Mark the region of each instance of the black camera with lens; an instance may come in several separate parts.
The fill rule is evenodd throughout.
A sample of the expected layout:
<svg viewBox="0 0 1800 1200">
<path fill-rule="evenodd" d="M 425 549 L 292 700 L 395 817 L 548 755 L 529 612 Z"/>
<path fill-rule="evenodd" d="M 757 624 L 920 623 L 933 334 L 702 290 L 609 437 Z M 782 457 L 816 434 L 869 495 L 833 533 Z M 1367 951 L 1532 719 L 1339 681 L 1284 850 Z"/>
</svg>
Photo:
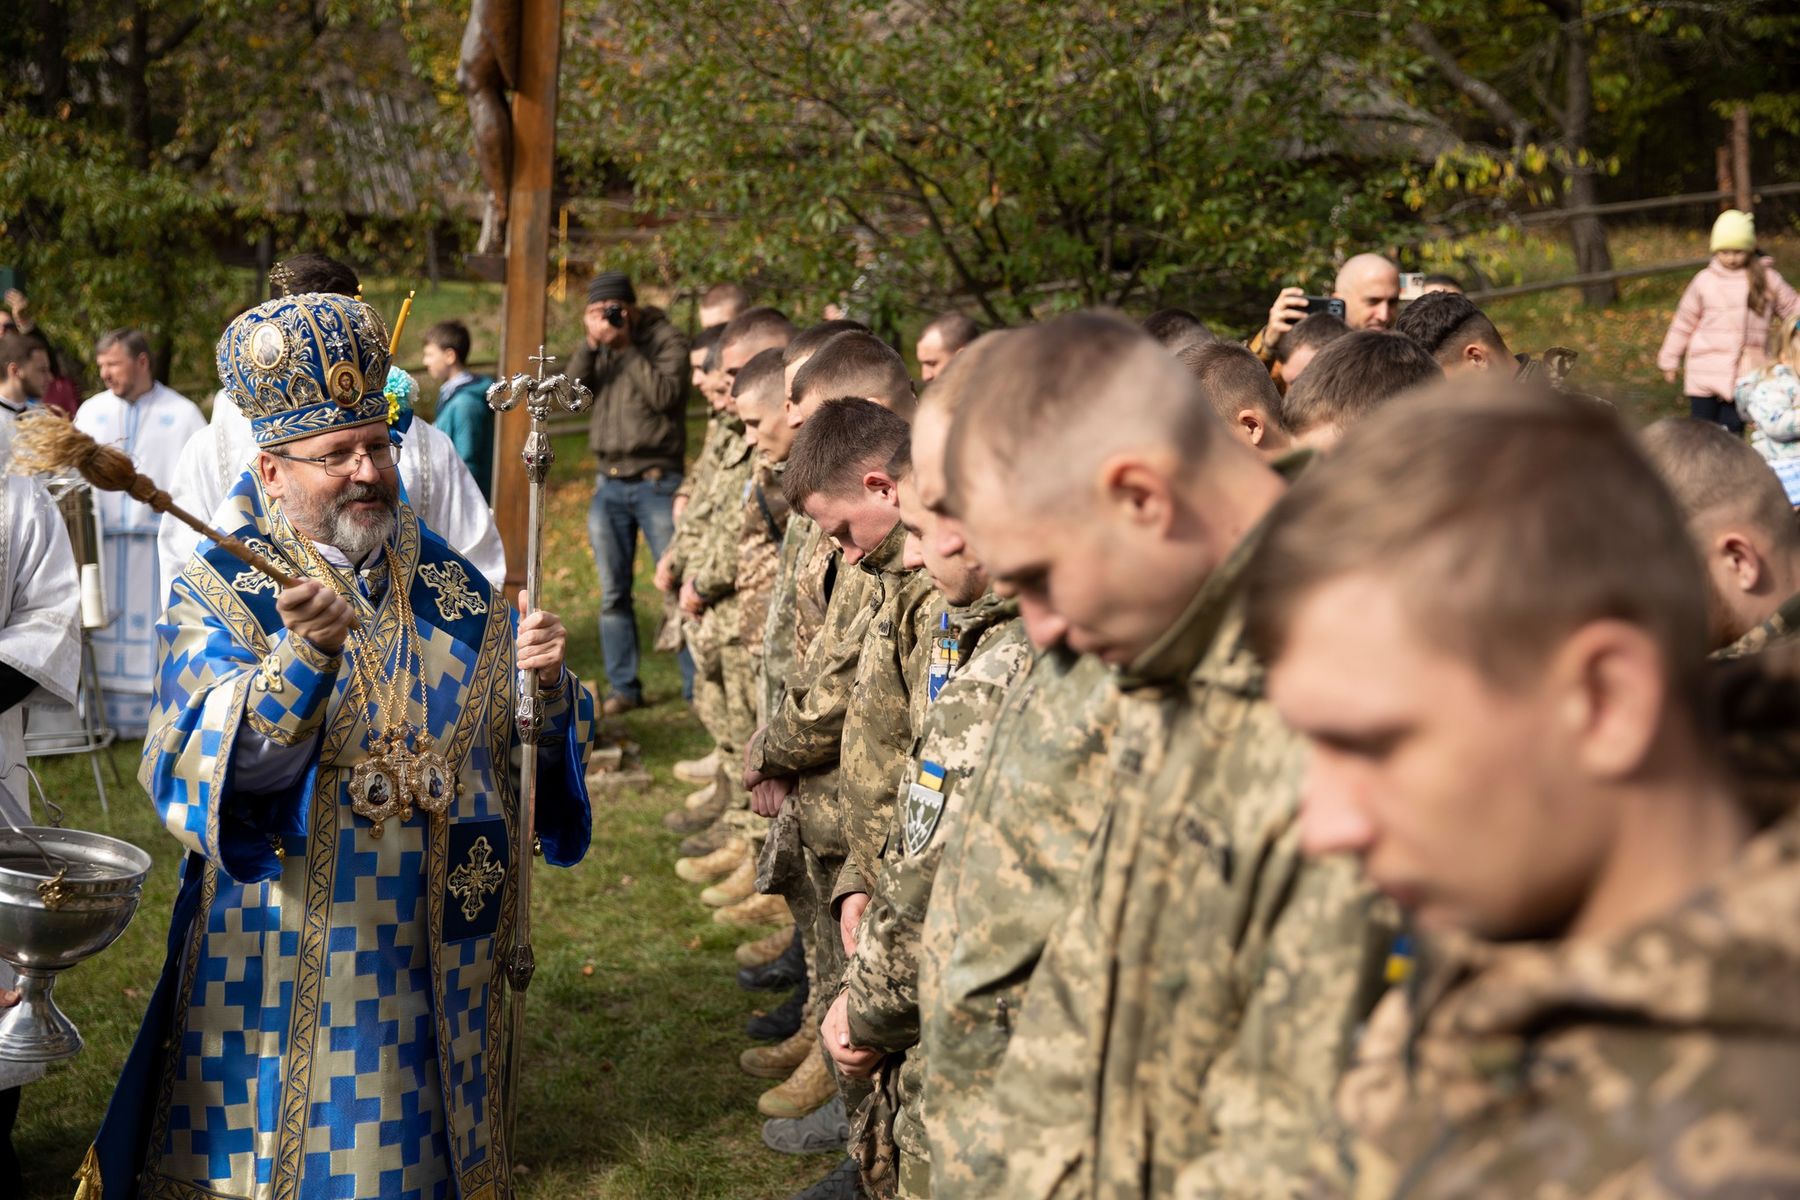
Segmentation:
<svg viewBox="0 0 1800 1200">
<path fill-rule="evenodd" d="M 615 302 L 605 304 L 601 311 L 602 319 L 615 328 L 623 328 L 626 323 L 626 312 L 623 305 Z"/>
</svg>

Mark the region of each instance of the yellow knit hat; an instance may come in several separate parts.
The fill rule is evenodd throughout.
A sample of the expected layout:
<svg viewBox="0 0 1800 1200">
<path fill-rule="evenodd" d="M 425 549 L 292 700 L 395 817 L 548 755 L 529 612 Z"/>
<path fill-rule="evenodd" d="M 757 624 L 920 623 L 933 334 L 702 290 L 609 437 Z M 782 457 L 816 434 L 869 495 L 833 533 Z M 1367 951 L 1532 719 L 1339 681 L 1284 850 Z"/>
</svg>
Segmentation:
<svg viewBox="0 0 1800 1200">
<path fill-rule="evenodd" d="M 1710 246 L 1712 252 L 1730 250 L 1753 251 L 1756 246 L 1754 219 L 1751 214 L 1740 210 L 1730 209 L 1721 213 L 1713 225 Z"/>
</svg>

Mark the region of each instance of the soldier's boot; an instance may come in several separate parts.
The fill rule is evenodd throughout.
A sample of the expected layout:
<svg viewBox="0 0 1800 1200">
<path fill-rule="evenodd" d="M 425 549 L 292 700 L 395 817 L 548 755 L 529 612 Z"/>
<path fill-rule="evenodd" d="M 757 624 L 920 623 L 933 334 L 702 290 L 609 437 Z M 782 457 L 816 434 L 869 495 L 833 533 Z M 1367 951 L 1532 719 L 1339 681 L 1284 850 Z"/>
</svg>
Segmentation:
<svg viewBox="0 0 1800 1200">
<path fill-rule="evenodd" d="M 700 832 L 684 838 L 679 847 L 679 852 L 682 857 L 700 857 L 719 849 L 741 835 L 734 827 L 722 821 L 718 821 Z"/>
<path fill-rule="evenodd" d="M 803 1059 L 785 1081 L 763 1093 L 758 1099 L 758 1109 L 765 1117 L 789 1119 L 802 1117 L 826 1105 L 837 1094 L 837 1086 L 819 1051 L 815 1050 Z"/>
<path fill-rule="evenodd" d="M 738 973 L 738 985 L 745 990 L 783 990 L 797 985 L 807 975 L 803 947 L 796 932 L 783 952 L 775 959 L 759 966 L 742 968 Z"/>
<path fill-rule="evenodd" d="M 703 806 L 692 809 L 683 808 L 666 813 L 663 818 L 664 826 L 674 832 L 685 834 L 696 833 L 707 828 L 723 814 L 727 806 L 727 797 L 716 792 Z"/>
<path fill-rule="evenodd" d="M 712 801 L 718 789 L 716 783 L 709 783 L 688 795 L 683 802 L 683 807 L 690 811 L 700 809 Z"/>
<path fill-rule="evenodd" d="M 733 905 L 755 894 L 756 862 L 746 854 L 722 880 L 708 887 L 699 894 L 702 904 L 715 909 Z"/>
<path fill-rule="evenodd" d="M 697 785 L 708 783 L 712 780 L 718 768 L 718 752 L 716 748 L 700 759 L 678 761 L 673 768 L 673 775 L 680 781 Z"/>
<path fill-rule="evenodd" d="M 784 897 L 754 892 L 754 863 L 752 863 L 751 882 L 752 894 L 738 902 L 719 909 L 713 914 L 715 923 L 742 928 L 751 928 L 784 923 L 793 917 Z"/>
<path fill-rule="evenodd" d="M 749 969 L 765 966 L 784 955 L 789 947 L 797 942 L 797 928 L 791 921 L 786 928 L 736 947 L 734 955 L 741 968 Z"/>
<path fill-rule="evenodd" d="M 704 856 L 680 858 L 673 868 L 679 878 L 691 883 L 705 884 L 721 879 L 738 867 L 749 855 L 749 842 L 739 838 Z"/>
<path fill-rule="evenodd" d="M 793 1196 L 789 1200 L 866 1200 L 868 1194 L 861 1185 L 859 1168 L 856 1160 L 847 1158 L 823 1179 Z"/>
<path fill-rule="evenodd" d="M 793 1035 L 778 1043 L 748 1048 L 740 1054 L 739 1065 L 744 1072 L 752 1077 L 779 1080 L 786 1080 L 806 1056 L 818 1052 L 818 1031 L 812 1020 L 803 1018 L 801 1026 Z"/>
<path fill-rule="evenodd" d="M 843 1100 L 840 1095 L 812 1113 L 798 1119 L 771 1119 L 764 1122 L 761 1137 L 767 1147 L 780 1153 L 799 1155 L 843 1151 L 848 1143 L 850 1128 Z"/>
<path fill-rule="evenodd" d="M 746 1033 L 752 1040 L 767 1041 L 782 1041 L 813 1022 L 806 1019 L 809 1011 L 810 984 L 802 982 L 783 1003 L 771 1010 L 747 1019 Z"/>
</svg>

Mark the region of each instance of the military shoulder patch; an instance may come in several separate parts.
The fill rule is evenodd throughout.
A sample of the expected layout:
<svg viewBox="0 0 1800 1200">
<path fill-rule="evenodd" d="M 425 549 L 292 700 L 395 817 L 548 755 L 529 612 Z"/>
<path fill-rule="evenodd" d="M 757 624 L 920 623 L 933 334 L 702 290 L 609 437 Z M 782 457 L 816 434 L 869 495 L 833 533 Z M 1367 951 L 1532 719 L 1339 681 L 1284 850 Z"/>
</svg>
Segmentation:
<svg viewBox="0 0 1800 1200">
<path fill-rule="evenodd" d="M 907 798 L 904 829 L 904 850 L 909 857 L 919 854 L 928 846 L 938 825 L 947 797 L 945 793 L 946 771 L 941 765 L 925 760 L 920 765 L 917 780 L 910 786 Z"/>
</svg>

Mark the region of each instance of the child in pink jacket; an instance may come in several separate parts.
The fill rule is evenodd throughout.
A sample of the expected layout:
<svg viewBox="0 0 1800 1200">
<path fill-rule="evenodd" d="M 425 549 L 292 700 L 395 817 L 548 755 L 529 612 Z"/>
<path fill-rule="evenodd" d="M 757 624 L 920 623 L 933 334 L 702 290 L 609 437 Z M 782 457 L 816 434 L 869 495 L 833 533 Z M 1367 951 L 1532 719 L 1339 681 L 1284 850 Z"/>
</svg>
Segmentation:
<svg viewBox="0 0 1800 1200">
<path fill-rule="evenodd" d="M 1766 344 L 1772 319 L 1788 320 L 1800 312 L 1800 295 L 1775 271 L 1772 260 L 1755 254 L 1755 228 L 1751 214 L 1729 209 L 1716 219 L 1711 236 L 1712 261 L 1693 278 L 1683 295 L 1658 356 L 1657 365 L 1672 383 L 1685 355 L 1684 389 L 1693 418 L 1716 422 L 1735 434 L 1745 426 L 1733 401 L 1737 380 L 1761 368 L 1767 361 Z"/>
</svg>

